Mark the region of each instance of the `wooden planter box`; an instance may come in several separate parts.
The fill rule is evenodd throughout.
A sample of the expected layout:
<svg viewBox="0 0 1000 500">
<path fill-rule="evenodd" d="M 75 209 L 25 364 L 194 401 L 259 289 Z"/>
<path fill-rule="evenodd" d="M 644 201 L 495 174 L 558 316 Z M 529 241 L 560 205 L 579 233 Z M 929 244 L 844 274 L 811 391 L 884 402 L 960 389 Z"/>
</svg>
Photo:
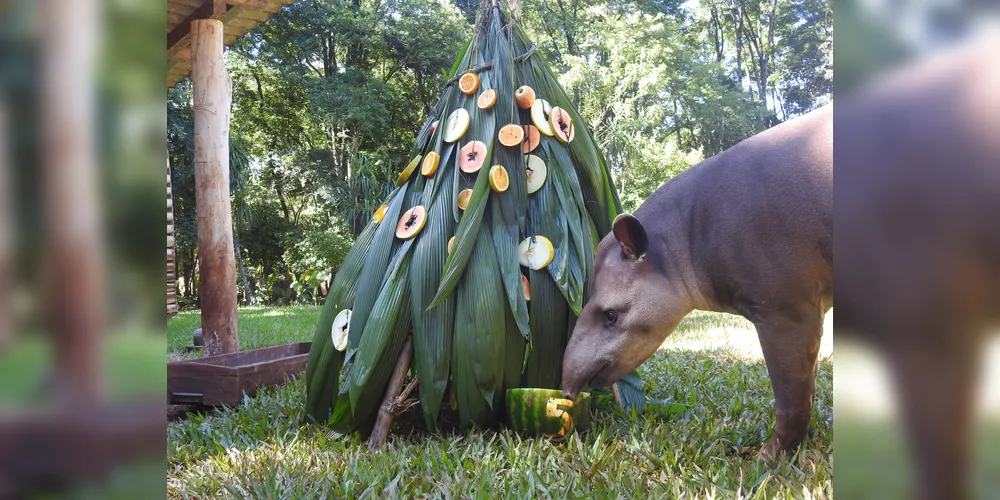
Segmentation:
<svg viewBox="0 0 1000 500">
<path fill-rule="evenodd" d="M 208 406 L 230 405 L 235 406 L 242 400 L 245 394 L 252 397 L 260 387 L 279 385 L 305 368 L 311 342 L 301 342 L 222 355 L 204 357 L 199 359 L 167 362 L 167 382 L 168 404 L 196 404 Z"/>
</svg>

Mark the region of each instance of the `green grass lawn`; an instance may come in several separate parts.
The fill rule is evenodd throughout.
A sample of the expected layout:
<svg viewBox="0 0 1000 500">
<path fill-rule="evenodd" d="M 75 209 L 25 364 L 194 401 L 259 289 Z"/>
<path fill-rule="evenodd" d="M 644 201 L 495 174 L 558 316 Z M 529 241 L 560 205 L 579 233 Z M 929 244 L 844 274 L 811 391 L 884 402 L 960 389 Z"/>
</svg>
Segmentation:
<svg viewBox="0 0 1000 500">
<path fill-rule="evenodd" d="M 816 404 L 809 438 L 795 457 L 772 468 L 755 460 L 756 445 L 764 441 L 773 422 L 773 394 L 751 325 L 740 317 L 697 312 L 689 317 L 641 370 L 649 396 L 692 405 L 686 412 L 670 415 L 653 412 L 627 415 L 605 410 L 596 412 L 593 429 L 555 446 L 543 440 L 522 438 L 508 430 L 437 435 L 420 429 L 396 430 L 384 451 L 371 453 L 357 436 L 342 436 L 318 425 L 300 426 L 305 389 L 302 380 L 264 391 L 235 408 L 199 414 L 168 424 L 168 495 L 172 498 L 313 498 L 418 496 L 477 498 L 514 497 L 661 497 L 831 498 L 833 494 L 832 455 L 832 370 L 826 338 L 819 371 Z M 241 347 L 245 349 L 310 339 L 320 308 L 243 308 L 239 315 Z M 197 313 L 183 313 L 168 323 L 168 344 L 174 358 L 199 322 Z"/>
</svg>

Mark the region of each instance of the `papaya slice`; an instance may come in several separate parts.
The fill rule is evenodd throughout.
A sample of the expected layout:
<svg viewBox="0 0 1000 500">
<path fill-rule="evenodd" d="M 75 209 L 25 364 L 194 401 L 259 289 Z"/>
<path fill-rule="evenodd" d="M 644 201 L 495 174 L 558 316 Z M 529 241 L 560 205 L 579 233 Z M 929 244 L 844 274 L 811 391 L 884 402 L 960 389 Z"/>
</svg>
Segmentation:
<svg viewBox="0 0 1000 500">
<path fill-rule="evenodd" d="M 495 89 L 489 89 L 481 93 L 477 101 L 478 107 L 481 109 L 489 109 L 493 107 L 496 103 L 497 98 Z"/>
<path fill-rule="evenodd" d="M 544 185 L 547 175 L 547 168 L 545 162 L 539 157 L 535 155 L 527 155 L 526 162 L 526 170 L 527 190 L 528 194 L 536 192 Z"/>
<path fill-rule="evenodd" d="M 431 124 L 430 129 L 430 135 L 433 136 L 439 124 L 439 120 L 436 120 Z"/>
<path fill-rule="evenodd" d="M 443 132 L 444 134 L 443 138 L 445 142 L 453 143 L 459 140 L 468 129 L 470 122 L 470 117 L 468 111 L 463 108 L 460 108 L 455 110 L 450 114 Z"/>
<path fill-rule="evenodd" d="M 518 250 L 519 264 L 537 271 L 546 267 L 552 262 L 554 255 L 554 247 L 549 239 L 540 235 L 536 235 L 524 239 L 518 246 Z"/>
<path fill-rule="evenodd" d="M 410 239 L 416 236 L 422 229 L 426 223 L 426 209 L 422 206 L 418 205 L 404 212 L 398 223 L 395 234 L 397 238 L 404 240 Z"/>
<path fill-rule="evenodd" d="M 514 124 L 509 124 L 502 127 L 501 128 L 498 134 L 498 139 L 503 146 L 512 147 L 521 144 L 525 137 L 524 130 L 520 125 Z"/>
<path fill-rule="evenodd" d="M 525 85 L 518 88 L 515 93 L 515 101 L 520 109 L 530 109 L 535 101 L 535 93 L 530 86 Z"/>
<path fill-rule="evenodd" d="M 522 153 L 529 153 L 535 150 L 540 145 L 540 134 L 537 128 L 533 125 L 524 125 L 525 135 L 524 142 L 522 142 Z"/>
<path fill-rule="evenodd" d="M 478 171 L 485 162 L 487 154 L 487 148 L 486 144 L 480 141 L 471 141 L 460 149 L 459 155 L 459 164 L 462 171 L 468 173 L 473 173 Z"/>
<path fill-rule="evenodd" d="M 480 81 L 478 75 L 472 72 L 467 72 L 460 77 L 459 82 L 459 88 L 463 94 L 470 95 L 476 92 L 479 87 Z"/>
<path fill-rule="evenodd" d="M 505 168 L 500 165 L 494 165 L 489 172 L 489 181 L 492 189 L 497 192 L 505 192 L 509 186 L 509 177 Z"/>
<path fill-rule="evenodd" d="M 531 116 L 532 122 L 541 134 L 548 136 L 552 136 L 554 134 L 550 121 L 550 116 L 552 109 L 551 105 L 543 99 L 537 99 L 532 106 L 530 114 Z"/>
<path fill-rule="evenodd" d="M 424 158 L 421 170 L 422 175 L 427 176 L 432 176 L 436 171 L 438 167 L 440 160 L 440 155 L 436 152 L 432 152 L 434 151 L 428 153 L 426 157 Z"/>
<path fill-rule="evenodd" d="M 467 207 L 471 198 L 473 191 L 472 189 L 465 189 L 459 193 L 457 202 L 460 209 L 464 211 Z"/>
<path fill-rule="evenodd" d="M 339 312 L 332 324 L 331 333 L 333 344 L 336 350 L 340 351 L 344 351 L 347 346 L 350 322 L 352 310 L 350 309 L 344 309 Z"/>
<path fill-rule="evenodd" d="M 381 223 L 388 209 L 388 205 L 383 205 L 374 212 L 372 217 L 373 221 L 377 224 Z"/>
<path fill-rule="evenodd" d="M 571 138 L 573 124 L 569 113 L 560 107 L 554 107 L 550 115 L 550 122 L 556 139 L 565 144 L 570 142 Z"/>
<path fill-rule="evenodd" d="M 419 154 L 414 157 L 399 175 L 394 183 L 398 186 L 402 186 L 410 177 L 415 170 L 417 166 L 420 162 L 422 157 Z"/>
<path fill-rule="evenodd" d="M 449 240 L 447 246 L 447 253 L 450 254 L 452 250 L 455 238 L 453 235 Z"/>
<path fill-rule="evenodd" d="M 522 287 L 526 302 L 531 300 L 530 284 L 526 276 L 522 275 Z"/>
</svg>

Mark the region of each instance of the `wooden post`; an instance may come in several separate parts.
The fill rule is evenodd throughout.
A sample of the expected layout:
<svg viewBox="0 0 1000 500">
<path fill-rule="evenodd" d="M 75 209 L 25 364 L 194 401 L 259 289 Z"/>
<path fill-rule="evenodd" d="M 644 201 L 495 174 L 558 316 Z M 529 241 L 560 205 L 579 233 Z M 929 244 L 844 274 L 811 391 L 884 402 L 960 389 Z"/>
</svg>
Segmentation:
<svg viewBox="0 0 1000 500">
<path fill-rule="evenodd" d="M 230 82 L 223 55 L 223 22 L 213 19 L 200 19 L 191 22 L 195 147 L 195 185 L 199 259 L 201 268 L 200 290 L 202 327 L 205 344 L 205 356 L 234 352 L 239 349 L 237 325 L 237 296 L 229 182 L 229 124 L 231 100 Z"/>
<path fill-rule="evenodd" d="M 70 408 L 96 404 L 103 394 L 102 337 L 105 326 L 105 278 L 100 217 L 98 173 L 94 136 L 96 87 L 94 83 L 98 34 L 98 5 L 96 0 L 69 2 L 49 0 L 41 3 L 42 41 L 41 87 L 43 130 L 43 168 L 46 256 L 49 295 L 48 314 L 55 341 L 56 385 L 59 399 Z"/>
<path fill-rule="evenodd" d="M 0 101 L 0 353 L 11 343 L 13 321 L 10 315 L 9 303 L 12 295 L 11 291 L 14 287 L 13 264 L 14 247 L 13 242 L 14 233 L 13 228 L 13 218 L 10 181 L 11 162 L 9 157 L 8 138 L 9 130 L 7 126 L 7 111 L 4 103 Z"/>
<path fill-rule="evenodd" d="M 400 396 L 400 392 L 411 362 L 413 351 L 412 335 L 408 335 L 396 366 L 392 374 L 370 438 L 368 446 L 370 450 L 377 450 L 383 445 L 391 429 L 392 423 L 396 415 L 394 406 L 410 395 L 407 391 L 405 395 Z M 415 383 L 410 386 L 411 391 Z"/>
</svg>

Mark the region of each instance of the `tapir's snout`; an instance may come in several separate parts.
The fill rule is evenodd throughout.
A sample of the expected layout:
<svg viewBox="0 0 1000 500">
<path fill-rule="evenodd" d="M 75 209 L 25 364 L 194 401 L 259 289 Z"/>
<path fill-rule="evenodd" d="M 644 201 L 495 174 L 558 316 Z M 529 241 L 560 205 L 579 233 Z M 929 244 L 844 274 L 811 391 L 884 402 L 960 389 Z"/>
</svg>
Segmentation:
<svg viewBox="0 0 1000 500">
<path fill-rule="evenodd" d="M 574 334 L 567 346 L 563 359 L 562 370 L 562 387 L 564 397 L 571 400 L 575 399 L 584 388 L 606 385 L 614 381 L 605 380 L 608 371 L 614 367 L 613 359 L 593 348 L 583 335 Z"/>
</svg>

